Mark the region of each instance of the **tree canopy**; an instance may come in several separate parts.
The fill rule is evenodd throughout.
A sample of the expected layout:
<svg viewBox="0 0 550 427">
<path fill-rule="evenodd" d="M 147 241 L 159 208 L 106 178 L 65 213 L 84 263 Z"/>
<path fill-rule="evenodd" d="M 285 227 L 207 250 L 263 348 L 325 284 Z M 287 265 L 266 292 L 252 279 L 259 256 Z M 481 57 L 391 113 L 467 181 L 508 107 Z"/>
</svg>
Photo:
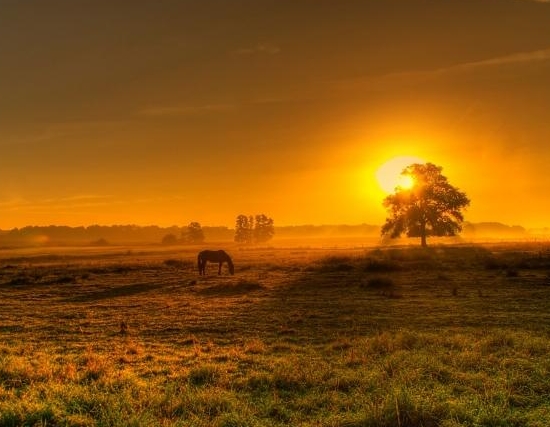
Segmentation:
<svg viewBox="0 0 550 427">
<path fill-rule="evenodd" d="M 187 229 L 182 233 L 184 240 L 190 243 L 200 243 L 204 242 L 205 238 L 202 228 L 201 224 L 198 222 L 191 222 L 187 227 Z"/>
<path fill-rule="evenodd" d="M 264 243 L 272 239 L 274 232 L 274 223 L 273 219 L 268 217 L 264 214 L 259 214 L 254 217 L 253 215 L 248 216 L 240 214 L 236 219 L 235 235 L 234 240 L 239 243 L 245 243 L 249 244 L 254 243 Z"/>
<path fill-rule="evenodd" d="M 449 183 L 446 177 L 442 175 L 442 168 L 431 163 L 421 164 L 414 163 L 402 170 L 402 175 L 411 177 L 413 182 L 411 187 L 406 189 L 399 187 L 395 188 L 395 193 L 386 197 L 383 203 L 384 207 L 388 210 L 389 216 L 382 228 L 382 234 L 395 238 L 405 234 L 409 237 L 420 237 L 422 246 L 427 246 L 427 236 L 453 236 L 461 231 L 461 224 L 464 220 L 462 210 L 469 205 L 470 201 L 464 192 L 460 191 Z"/>
<path fill-rule="evenodd" d="M 274 223 L 273 219 L 268 217 L 264 214 L 260 214 L 255 216 L 254 240 L 258 243 L 264 243 L 272 239 L 274 234 Z"/>
</svg>

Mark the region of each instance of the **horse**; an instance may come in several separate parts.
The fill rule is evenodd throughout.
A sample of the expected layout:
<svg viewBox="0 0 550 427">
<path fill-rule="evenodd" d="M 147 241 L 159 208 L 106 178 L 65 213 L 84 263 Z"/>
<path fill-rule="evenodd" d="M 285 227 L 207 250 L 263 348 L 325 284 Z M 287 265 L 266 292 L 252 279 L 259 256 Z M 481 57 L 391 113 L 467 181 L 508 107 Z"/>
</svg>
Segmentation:
<svg viewBox="0 0 550 427">
<path fill-rule="evenodd" d="M 219 265 L 218 271 L 218 275 L 222 274 L 221 273 L 221 268 L 223 263 L 226 262 L 230 273 L 232 276 L 234 273 L 234 265 L 231 258 L 225 251 L 221 250 L 214 251 L 212 250 L 204 250 L 198 253 L 198 263 L 199 275 L 205 275 L 205 270 L 207 261 L 213 262 L 217 262 Z"/>
</svg>

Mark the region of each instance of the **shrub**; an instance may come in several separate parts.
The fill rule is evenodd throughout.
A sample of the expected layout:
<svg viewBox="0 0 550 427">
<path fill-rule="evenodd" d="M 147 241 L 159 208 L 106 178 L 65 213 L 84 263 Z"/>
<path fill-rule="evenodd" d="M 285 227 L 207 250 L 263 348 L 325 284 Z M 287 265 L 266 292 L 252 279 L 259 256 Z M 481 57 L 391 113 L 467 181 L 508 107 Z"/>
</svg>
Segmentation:
<svg viewBox="0 0 550 427">
<path fill-rule="evenodd" d="M 375 277 L 370 279 L 365 283 L 361 283 L 361 287 L 365 288 L 380 289 L 386 289 L 390 288 L 394 286 L 394 283 L 392 279 L 384 277 Z"/>
<path fill-rule="evenodd" d="M 60 284 L 64 284 L 77 283 L 77 278 L 72 276 L 67 275 L 61 276 L 55 281 Z"/>
<path fill-rule="evenodd" d="M 174 245 L 178 243 L 178 241 L 177 237 L 173 234 L 166 234 L 162 239 L 161 243 L 164 245 Z"/>
<path fill-rule="evenodd" d="M 89 246 L 109 246 L 110 244 L 106 239 L 102 238 L 99 239 L 91 242 L 90 242 Z"/>
<path fill-rule="evenodd" d="M 517 270 L 515 269 L 508 269 L 506 272 L 506 276 L 509 277 L 518 277 L 519 274 Z"/>
<path fill-rule="evenodd" d="M 352 259 L 348 256 L 329 256 L 320 260 L 320 266 L 319 271 L 326 273 L 333 272 L 345 272 L 350 271 L 354 269 L 354 267 L 351 263 Z"/>
<path fill-rule="evenodd" d="M 364 270 L 368 272 L 391 272 L 403 270 L 401 266 L 398 262 L 387 260 L 368 259 L 366 264 Z"/>
<path fill-rule="evenodd" d="M 489 270 L 496 270 L 500 269 L 507 268 L 507 264 L 500 260 L 492 256 L 489 256 L 485 258 L 484 263 L 486 269 Z"/>
<path fill-rule="evenodd" d="M 181 260 L 175 259 L 168 259 L 164 261 L 164 265 L 175 268 L 185 268 L 188 263 L 185 262 Z"/>
<path fill-rule="evenodd" d="M 32 279 L 29 277 L 25 275 L 20 275 L 11 279 L 8 283 L 9 285 L 18 286 L 25 285 L 31 283 Z"/>
</svg>

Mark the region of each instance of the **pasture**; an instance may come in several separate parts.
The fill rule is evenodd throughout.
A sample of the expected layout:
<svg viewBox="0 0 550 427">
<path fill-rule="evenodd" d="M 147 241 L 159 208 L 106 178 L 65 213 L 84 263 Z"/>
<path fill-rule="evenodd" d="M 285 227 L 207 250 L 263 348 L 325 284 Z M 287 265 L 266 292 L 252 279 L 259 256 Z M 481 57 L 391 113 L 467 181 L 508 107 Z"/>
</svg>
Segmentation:
<svg viewBox="0 0 550 427">
<path fill-rule="evenodd" d="M 206 277 L 197 275 L 196 254 L 200 248 L 114 247 L 95 249 L 71 248 L 0 251 L 0 426 L 335 426 L 348 427 L 401 426 L 550 426 L 550 244 L 539 243 L 480 245 L 438 245 L 424 249 L 413 247 L 322 249 L 313 247 L 248 249 L 226 246 L 235 264 L 235 275 L 217 275 L 217 264 L 208 264 Z"/>
</svg>

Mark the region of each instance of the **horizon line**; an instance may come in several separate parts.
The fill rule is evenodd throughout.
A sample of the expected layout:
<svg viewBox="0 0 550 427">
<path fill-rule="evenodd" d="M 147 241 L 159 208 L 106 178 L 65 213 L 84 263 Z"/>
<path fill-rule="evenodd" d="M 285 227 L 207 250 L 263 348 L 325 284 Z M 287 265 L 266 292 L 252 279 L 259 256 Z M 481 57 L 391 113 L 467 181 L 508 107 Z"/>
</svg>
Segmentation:
<svg viewBox="0 0 550 427">
<path fill-rule="evenodd" d="M 136 227 L 140 228 L 155 227 L 167 229 L 170 228 L 185 228 L 189 225 L 178 225 L 174 224 L 170 225 L 148 224 L 125 223 L 111 224 L 99 224 L 82 225 L 51 224 L 45 225 L 36 225 L 30 224 L 22 226 L 9 228 L 8 229 L 0 228 L 0 232 L 6 232 L 28 228 L 43 228 L 56 227 L 77 228 L 104 227 Z M 275 228 L 306 227 L 339 227 L 343 226 L 352 227 L 359 227 L 363 226 L 374 227 L 382 227 L 382 224 L 364 223 L 324 223 L 316 224 L 310 223 L 278 225 L 274 225 Z M 550 228 L 550 225 L 529 227 L 519 224 L 510 224 L 495 220 L 493 221 L 464 221 L 463 225 L 499 225 L 511 228 L 522 228 L 527 231 L 535 229 L 543 229 Z M 204 225 L 199 223 L 202 228 L 221 228 L 234 229 L 234 226 L 220 225 Z"/>
</svg>

